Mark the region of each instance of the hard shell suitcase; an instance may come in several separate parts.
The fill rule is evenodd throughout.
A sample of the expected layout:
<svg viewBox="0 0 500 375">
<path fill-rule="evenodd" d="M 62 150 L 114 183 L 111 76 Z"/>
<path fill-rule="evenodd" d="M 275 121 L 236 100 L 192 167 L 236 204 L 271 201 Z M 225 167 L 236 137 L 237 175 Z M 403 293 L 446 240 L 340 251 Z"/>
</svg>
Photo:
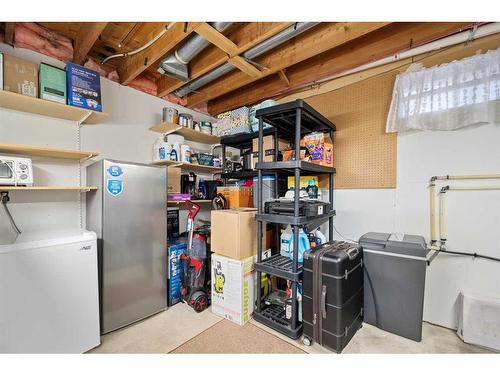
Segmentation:
<svg viewBox="0 0 500 375">
<path fill-rule="evenodd" d="M 361 326 L 363 319 L 363 274 L 362 251 L 361 247 L 351 243 L 339 241 L 330 241 L 304 253 L 303 276 L 303 323 L 304 343 L 308 344 L 313 340 L 325 347 L 340 353 Z"/>
</svg>

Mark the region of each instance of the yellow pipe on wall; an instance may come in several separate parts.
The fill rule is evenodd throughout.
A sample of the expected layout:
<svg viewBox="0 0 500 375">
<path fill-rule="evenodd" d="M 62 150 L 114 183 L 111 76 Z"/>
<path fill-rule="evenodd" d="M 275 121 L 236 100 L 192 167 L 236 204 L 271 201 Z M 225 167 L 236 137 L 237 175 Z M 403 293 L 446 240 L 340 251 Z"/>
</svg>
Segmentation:
<svg viewBox="0 0 500 375">
<path fill-rule="evenodd" d="M 439 195 L 439 217 L 440 225 L 439 223 L 440 235 L 440 240 L 442 246 L 446 242 L 446 238 L 445 217 L 445 191 L 442 190 Z"/>
<path fill-rule="evenodd" d="M 431 245 L 435 244 L 437 240 L 436 236 L 435 221 L 435 182 L 431 180 L 430 191 L 430 218 L 431 240 Z"/>
</svg>

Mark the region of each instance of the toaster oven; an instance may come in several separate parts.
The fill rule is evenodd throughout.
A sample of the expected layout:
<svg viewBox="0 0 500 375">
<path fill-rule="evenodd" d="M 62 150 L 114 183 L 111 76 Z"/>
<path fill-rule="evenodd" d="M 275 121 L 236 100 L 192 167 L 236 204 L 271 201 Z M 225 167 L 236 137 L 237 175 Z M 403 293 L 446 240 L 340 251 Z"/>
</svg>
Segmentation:
<svg viewBox="0 0 500 375">
<path fill-rule="evenodd" d="M 4 185 L 13 186 L 33 186 L 33 173 L 32 162 L 30 158 L 17 157 L 2 155 L 0 155 L 0 186 Z"/>
</svg>

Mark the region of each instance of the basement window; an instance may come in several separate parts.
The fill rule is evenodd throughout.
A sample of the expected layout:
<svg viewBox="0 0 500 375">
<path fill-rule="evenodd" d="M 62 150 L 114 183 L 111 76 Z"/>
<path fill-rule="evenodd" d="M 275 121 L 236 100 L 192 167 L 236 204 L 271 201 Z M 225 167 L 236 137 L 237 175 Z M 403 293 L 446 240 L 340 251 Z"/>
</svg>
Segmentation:
<svg viewBox="0 0 500 375">
<path fill-rule="evenodd" d="M 500 48 L 485 53 L 430 68 L 424 68 L 419 64 L 414 64 L 409 67 L 408 71 L 397 76 L 394 87 L 392 100 L 386 124 L 386 132 L 390 133 L 412 130 L 453 130 L 473 125 L 479 125 L 491 123 L 500 123 Z"/>
</svg>

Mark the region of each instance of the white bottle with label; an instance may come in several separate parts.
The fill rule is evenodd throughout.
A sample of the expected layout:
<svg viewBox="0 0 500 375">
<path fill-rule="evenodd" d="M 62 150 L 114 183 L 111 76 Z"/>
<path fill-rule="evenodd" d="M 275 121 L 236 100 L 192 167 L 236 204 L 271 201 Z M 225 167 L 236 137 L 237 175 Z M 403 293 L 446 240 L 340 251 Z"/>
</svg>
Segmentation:
<svg viewBox="0 0 500 375">
<path fill-rule="evenodd" d="M 179 157 L 180 161 L 190 163 L 191 158 L 191 150 L 189 145 L 186 145 L 184 144 L 180 146 L 180 153 L 181 157 L 180 158 Z"/>
<path fill-rule="evenodd" d="M 171 147 L 169 143 L 165 142 L 165 138 L 162 134 L 155 142 L 153 146 L 153 161 L 165 160 L 170 159 L 170 155 Z"/>
<path fill-rule="evenodd" d="M 288 225 L 284 231 L 282 233 L 280 237 L 280 255 L 287 257 L 290 257 L 290 252 L 292 251 L 293 243 L 293 231 L 290 225 Z"/>
<path fill-rule="evenodd" d="M 176 142 L 177 143 L 174 143 L 172 147 L 170 160 L 177 161 L 181 161 L 181 153 L 180 144 Z"/>
</svg>

